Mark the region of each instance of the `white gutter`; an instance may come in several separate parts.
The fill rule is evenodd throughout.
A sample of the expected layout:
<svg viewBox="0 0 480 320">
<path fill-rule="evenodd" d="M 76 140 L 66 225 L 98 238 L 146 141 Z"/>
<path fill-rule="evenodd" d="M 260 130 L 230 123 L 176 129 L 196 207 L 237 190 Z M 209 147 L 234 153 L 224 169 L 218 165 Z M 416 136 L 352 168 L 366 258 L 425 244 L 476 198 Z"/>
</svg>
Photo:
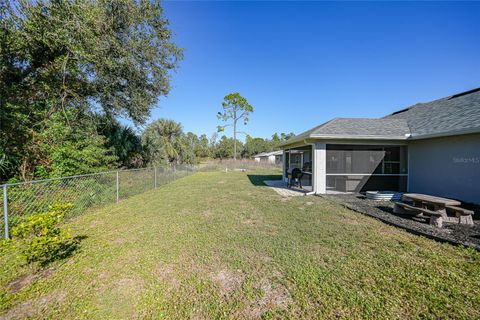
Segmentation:
<svg viewBox="0 0 480 320">
<path fill-rule="evenodd" d="M 333 135 L 317 134 L 313 134 L 309 136 L 311 137 L 309 138 L 334 139 L 347 140 L 407 140 L 408 138 L 406 135 L 402 136 L 389 136 L 367 135 Z"/>
</svg>

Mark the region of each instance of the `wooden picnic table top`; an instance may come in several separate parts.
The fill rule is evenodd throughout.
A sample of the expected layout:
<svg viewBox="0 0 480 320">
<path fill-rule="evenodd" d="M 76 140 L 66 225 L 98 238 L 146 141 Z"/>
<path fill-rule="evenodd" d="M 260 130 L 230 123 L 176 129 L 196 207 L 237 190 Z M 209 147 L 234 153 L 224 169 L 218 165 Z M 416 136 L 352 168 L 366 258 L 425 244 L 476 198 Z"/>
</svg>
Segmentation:
<svg viewBox="0 0 480 320">
<path fill-rule="evenodd" d="M 408 199 L 420 201 L 427 202 L 434 204 L 448 206 L 457 206 L 461 205 L 461 202 L 454 200 L 446 198 L 438 197 L 429 195 L 412 193 L 407 193 L 403 195 L 403 196 Z"/>
</svg>

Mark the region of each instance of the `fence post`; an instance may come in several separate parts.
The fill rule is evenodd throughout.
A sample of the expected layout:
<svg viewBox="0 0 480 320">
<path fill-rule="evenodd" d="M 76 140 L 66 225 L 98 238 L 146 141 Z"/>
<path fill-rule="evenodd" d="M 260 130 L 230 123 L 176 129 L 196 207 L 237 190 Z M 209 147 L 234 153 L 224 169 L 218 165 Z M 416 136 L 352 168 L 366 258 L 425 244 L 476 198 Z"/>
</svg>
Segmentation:
<svg viewBox="0 0 480 320">
<path fill-rule="evenodd" d="M 8 215 L 8 206 L 7 189 L 7 185 L 4 185 L 3 188 L 3 200 L 4 218 L 4 235 L 5 239 L 8 239 L 9 237 Z"/>
<path fill-rule="evenodd" d="M 157 186 L 157 170 L 155 166 L 154 167 L 154 187 L 156 190 Z"/>
<path fill-rule="evenodd" d="M 119 200 L 119 173 L 120 172 L 116 171 L 116 201 L 118 204 Z"/>
</svg>

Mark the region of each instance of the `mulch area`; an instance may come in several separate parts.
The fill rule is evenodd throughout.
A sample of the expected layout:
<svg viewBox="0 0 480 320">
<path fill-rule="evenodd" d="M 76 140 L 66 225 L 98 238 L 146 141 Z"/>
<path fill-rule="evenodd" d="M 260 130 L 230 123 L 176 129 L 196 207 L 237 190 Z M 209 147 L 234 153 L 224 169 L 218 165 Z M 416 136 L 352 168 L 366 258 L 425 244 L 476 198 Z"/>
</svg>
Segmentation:
<svg viewBox="0 0 480 320">
<path fill-rule="evenodd" d="M 474 222 L 474 226 L 470 226 L 461 224 L 445 223 L 443 228 L 437 228 L 429 225 L 427 220 L 393 213 L 393 202 L 389 201 L 375 201 L 367 199 L 362 195 L 358 194 L 343 194 L 341 195 L 322 195 L 322 197 L 332 200 L 352 210 L 380 220 L 386 223 L 403 229 L 409 232 L 427 237 L 439 241 L 446 242 L 457 245 L 462 245 L 474 248 L 480 251 L 480 214 L 479 207 L 475 208 Z"/>
</svg>

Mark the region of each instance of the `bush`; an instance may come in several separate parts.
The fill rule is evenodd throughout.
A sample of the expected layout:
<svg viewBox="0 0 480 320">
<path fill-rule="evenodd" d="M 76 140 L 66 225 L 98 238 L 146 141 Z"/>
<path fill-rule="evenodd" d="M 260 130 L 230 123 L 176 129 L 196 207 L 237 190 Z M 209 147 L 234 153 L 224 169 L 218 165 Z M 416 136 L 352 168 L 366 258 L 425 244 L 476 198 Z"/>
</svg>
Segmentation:
<svg viewBox="0 0 480 320">
<path fill-rule="evenodd" d="M 45 263 L 61 256 L 72 239 L 68 230 L 62 229 L 58 226 L 63 220 L 65 215 L 72 206 L 71 204 L 51 205 L 48 212 L 29 215 L 25 221 L 12 228 L 12 243 L 17 246 L 19 253 L 19 257 L 27 263 L 32 270 L 35 262 Z"/>
</svg>

